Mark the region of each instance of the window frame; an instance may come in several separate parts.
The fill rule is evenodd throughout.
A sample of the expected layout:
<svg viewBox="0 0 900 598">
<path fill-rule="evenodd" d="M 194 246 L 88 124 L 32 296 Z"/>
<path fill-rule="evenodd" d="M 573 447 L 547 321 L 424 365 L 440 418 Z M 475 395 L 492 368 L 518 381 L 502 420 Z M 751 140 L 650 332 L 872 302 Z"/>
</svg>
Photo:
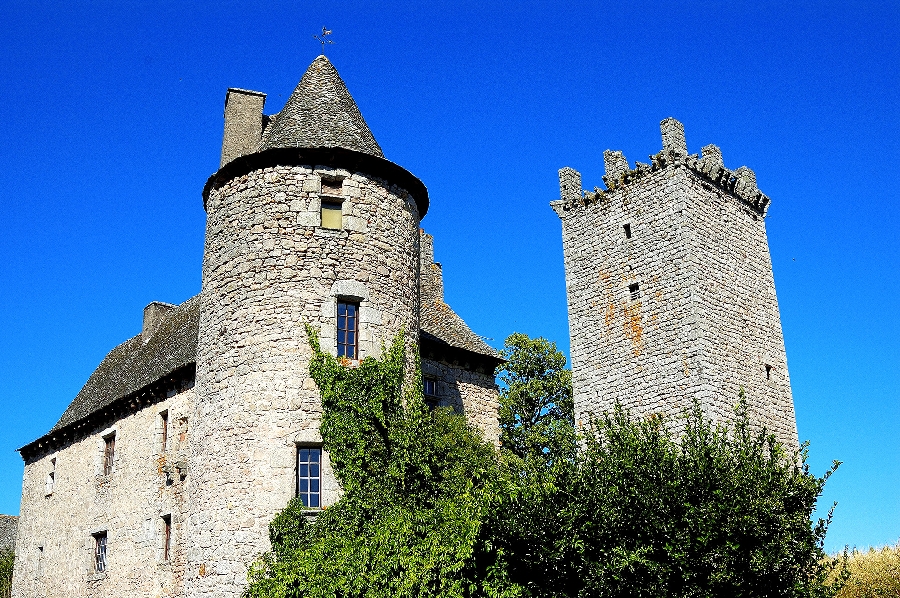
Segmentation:
<svg viewBox="0 0 900 598">
<path fill-rule="evenodd" d="M 111 475 L 115 470 L 115 456 L 116 432 L 111 433 L 103 436 L 104 445 L 103 450 L 102 475 L 106 476 Z"/>
<path fill-rule="evenodd" d="M 424 375 L 422 376 L 423 384 L 423 397 L 426 404 L 433 409 L 439 406 L 440 402 L 439 396 L 437 391 L 438 385 L 438 378 L 434 376 Z M 429 384 L 431 387 L 432 392 L 429 393 Z"/>
<path fill-rule="evenodd" d="M 330 198 L 326 199 L 320 199 L 320 227 L 327 230 L 343 230 L 343 222 L 342 218 L 343 212 L 343 200 Z M 325 213 L 327 209 L 330 212 L 337 212 L 337 226 L 326 226 L 325 221 L 326 223 Z"/>
<path fill-rule="evenodd" d="M 295 496 L 301 499 L 304 508 L 312 510 L 319 510 L 324 508 L 323 503 L 322 474 L 324 455 L 321 444 L 297 444 L 296 449 Z M 304 491 L 300 488 L 304 485 L 300 482 L 306 482 Z M 301 460 L 306 452 L 306 461 Z M 317 473 L 313 475 L 313 466 Z M 314 453 L 318 460 L 313 460 Z M 313 484 L 317 489 L 313 491 Z M 304 466 L 306 467 L 304 475 Z"/>
<path fill-rule="evenodd" d="M 108 534 L 106 530 L 92 534 L 94 541 L 93 551 L 94 573 L 101 574 L 106 573 L 108 569 Z"/>
<path fill-rule="evenodd" d="M 351 360 L 359 360 L 359 320 L 360 302 L 346 298 L 339 297 L 337 300 L 336 315 L 336 351 L 338 358 L 345 358 Z M 354 313 L 351 317 L 348 313 L 341 314 L 342 307 L 346 309 L 352 306 Z M 347 336 L 352 333 L 353 337 L 353 343 L 346 342 Z M 352 317 L 352 329 L 348 322 Z M 342 344 L 342 331 L 344 334 L 344 341 Z M 352 353 L 348 354 L 348 348 L 352 349 Z"/>
<path fill-rule="evenodd" d="M 172 537 L 172 518 L 170 513 L 161 517 L 163 524 L 163 530 L 162 562 L 169 562 L 171 558 L 171 551 L 172 547 L 171 543 Z"/>
<path fill-rule="evenodd" d="M 165 453 L 167 451 L 168 439 L 169 417 L 169 410 L 164 410 L 159 413 L 161 424 L 161 453 Z"/>
</svg>

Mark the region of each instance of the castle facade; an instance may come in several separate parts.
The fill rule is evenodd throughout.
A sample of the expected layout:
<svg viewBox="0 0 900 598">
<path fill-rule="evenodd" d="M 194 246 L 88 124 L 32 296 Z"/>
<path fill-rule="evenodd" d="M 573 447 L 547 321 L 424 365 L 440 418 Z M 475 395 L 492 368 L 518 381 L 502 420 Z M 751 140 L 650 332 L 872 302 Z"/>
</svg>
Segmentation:
<svg viewBox="0 0 900 598">
<path fill-rule="evenodd" d="M 311 353 L 304 326 L 316 328 L 323 348 L 353 364 L 374 355 L 401 333 L 410 357 L 419 353 L 426 401 L 458 410 L 495 444 L 499 437 L 494 369 L 503 361 L 444 303 L 441 264 L 434 262 L 433 239 L 419 227 L 430 203 L 426 186 L 414 175 L 386 159 L 334 66 L 322 55 L 313 62 L 279 114 L 264 115 L 265 94 L 229 88 L 220 167 L 202 189 L 207 218 L 201 293 L 178 306 L 153 301 L 144 309 L 142 332 L 110 351 L 49 433 L 19 449 L 25 463 L 12 597 L 239 597 L 244 587 L 248 564 L 269 548 L 267 525 L 289 500 L 299 496 L 311 514 L 336 502 L 340 493 L 319 433 L 321 406 L 318 389 L 307 371 Z M 763 219 L 768 203 L 749 169 L 726 170 L 717 147 L 707 146 L 700 158 L 688 154 L 680 122 L 663 121 L 663 151 L 633 169 L 619 152 L 606 152 L 606 191 L 584 192 L 577 171 L 560 170 L 561 200 L 551 203 L 562 222 L 577 417 L 582 421 L 619 403 L 640 415 L 681 413 L 695 399 L 717 420 L 730 416 L 740 386 L 746 389 L 753 419 L 775 431 L 783 441 L 796 445 L 796 427 Z"/>
</svg>

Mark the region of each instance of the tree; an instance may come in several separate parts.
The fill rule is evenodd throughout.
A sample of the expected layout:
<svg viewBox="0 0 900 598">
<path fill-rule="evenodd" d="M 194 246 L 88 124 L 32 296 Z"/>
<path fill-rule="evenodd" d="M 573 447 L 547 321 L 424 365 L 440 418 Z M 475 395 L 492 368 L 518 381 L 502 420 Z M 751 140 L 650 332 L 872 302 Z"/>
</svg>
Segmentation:
<svg viewBox="0 0 900 598">
<path fill-rule="evenodd" d="M 14 561 L 14 552 L 11 550 L 0 550 L 0 598 L 6 598 L 10 595 L 11 589 Z"/>
<path fill-rule="evenodd" d="M 554 343 L 542 338 L 532 339 L 522 333 L 514 333 L 506 339 L 503 354 L 506 361 L 498 367 L 496 372 L 501 384 L 499 418 L 501 430 L 501 447 L 522 459 L 538 458 L 551 462 L 570 456 L 575 447 L 574 430 L 574 410 L 571 371 L 565 369 L 566 359 Z"/>
</svg>

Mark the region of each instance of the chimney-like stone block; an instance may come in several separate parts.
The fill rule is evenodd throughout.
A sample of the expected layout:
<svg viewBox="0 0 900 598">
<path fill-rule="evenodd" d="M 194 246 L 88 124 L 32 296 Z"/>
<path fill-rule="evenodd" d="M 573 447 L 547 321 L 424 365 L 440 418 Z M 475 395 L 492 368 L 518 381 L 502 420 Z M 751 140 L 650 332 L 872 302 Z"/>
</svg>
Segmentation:
<svg viewBox="0 0 900 598">
<path fill-rule="evenodd" d="M 712 143 L 703 147 L 701 151 L 701 159 L 706 163 L 724 168 L 723 156 L 720 148 Z"/>
<path fill-rule="evenodd" d="M 422 301 L 426 302 L 433 301 L 443 301 L 444 297 L 442 273 L 442 269 L 441 264 L 434 261 L 433 236 L 420 229 L 420 292 Z"/>
<path fill-rule="evenodd" d="M 560 196 L 561 200 L 576 200 L 582 198 L 582 189 L 581 174 L 577 171 L 569 167 L 565 167 L 559 170 Z"/>
<path fill-rule="evenodd" d="M 143 341 L 147 342 L 169 315 L 176 307 L 175 305 L 153 301 L 144 308 L 143 317 L 143 323 L 141 335 Z"/>
<path fill-rule="evenodd" d="M 661 120 L 660 127 L 664 151 L 672 151 L 679 155 L 687 156 L 687 148 L 684 129 L 684 125 L 679 121 L 671 117 Z"/>
<path fill-rule="evenodd" d="M 226 95 L 224 117 L 225 121 L 220 168 L 238 157 L 255 152 L 259 144 L 263 128 L 263 110 L 266 98 L 266 94 L 259 92 L 234 88 L 229 88 Z"/>
<path fill-rule="evenodd" d="M 605 168 L 605 178 L 616 180 L 624 173 L 630 169 L 629 164 L 627 160 L 621 151 L 606 150 L 603 155 Z"/>
</svg>

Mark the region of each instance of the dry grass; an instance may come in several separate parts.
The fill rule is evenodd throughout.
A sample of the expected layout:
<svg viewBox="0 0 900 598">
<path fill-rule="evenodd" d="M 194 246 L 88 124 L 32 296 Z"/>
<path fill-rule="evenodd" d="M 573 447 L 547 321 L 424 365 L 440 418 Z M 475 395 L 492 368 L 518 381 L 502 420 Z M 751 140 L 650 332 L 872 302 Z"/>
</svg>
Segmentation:
<svg viewBox="0 0 900 598">
<path fill-rule="evenodd" d="M 893 547 L 887 546 L 879 549 L 871 548 L 867 551 L 854 550 L 849 553 L 848 567 L 850 576 L 846 584 L 838 594 L 836 598 L 895 598 L 900 597 L 900 541 Z"/>
</svg>

